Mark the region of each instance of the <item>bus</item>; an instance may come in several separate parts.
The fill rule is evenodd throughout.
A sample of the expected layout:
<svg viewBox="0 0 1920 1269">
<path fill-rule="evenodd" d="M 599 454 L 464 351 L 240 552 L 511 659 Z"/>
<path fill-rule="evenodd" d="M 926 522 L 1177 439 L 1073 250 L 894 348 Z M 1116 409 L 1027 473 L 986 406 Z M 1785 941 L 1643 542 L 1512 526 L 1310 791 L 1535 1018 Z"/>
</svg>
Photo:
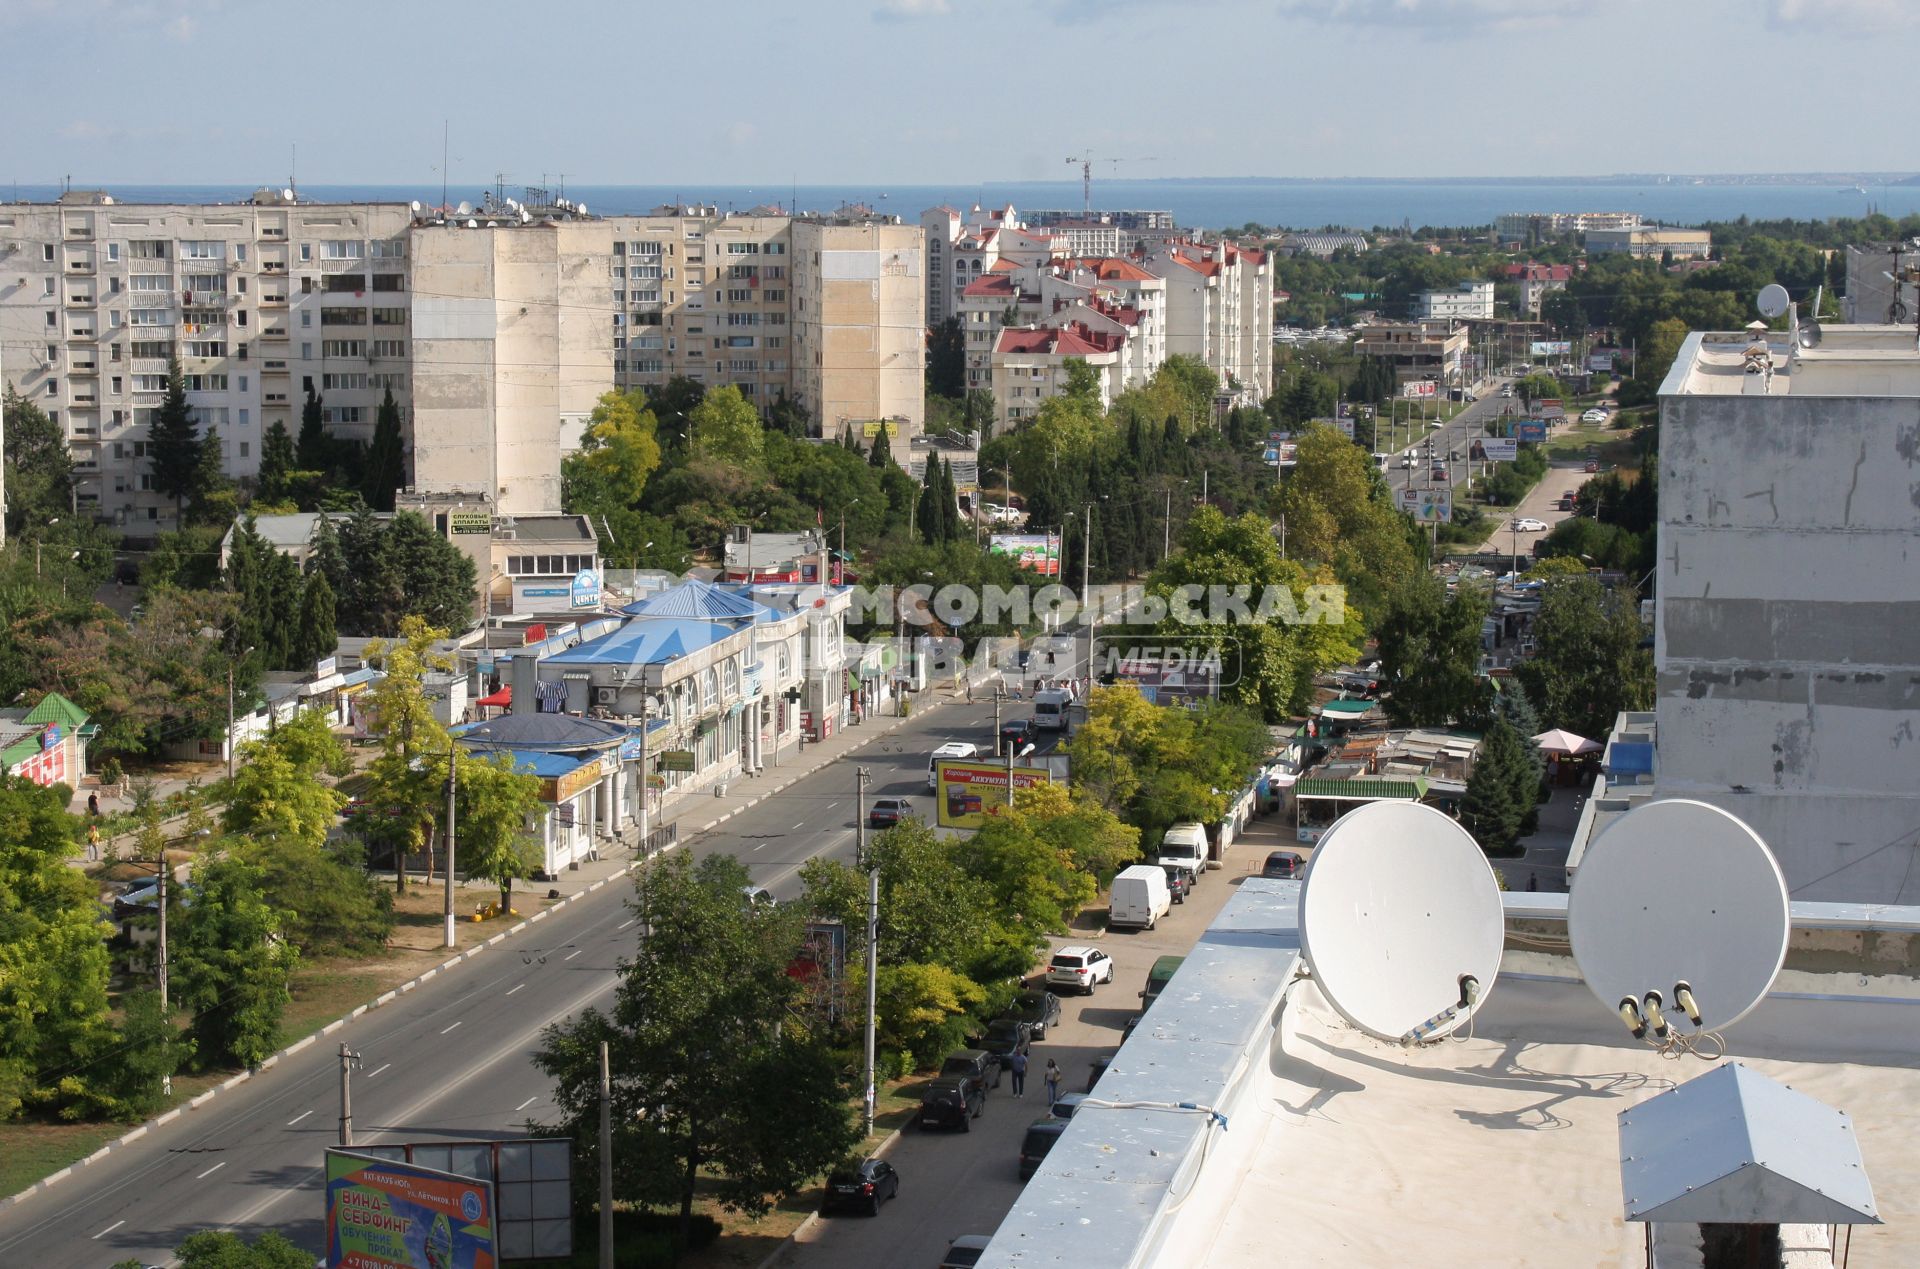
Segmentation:
<svg viewBox="0 0 1920 1269">
<path fill-rule="evenodd" d="M 1055 689 L 1038 691 L 1034 697 L 1034 718 L 1037 729 L 1062 730 L 1067 729 L 1069 709 L 1072 698 L 1067 691 Z"/>
</svg>

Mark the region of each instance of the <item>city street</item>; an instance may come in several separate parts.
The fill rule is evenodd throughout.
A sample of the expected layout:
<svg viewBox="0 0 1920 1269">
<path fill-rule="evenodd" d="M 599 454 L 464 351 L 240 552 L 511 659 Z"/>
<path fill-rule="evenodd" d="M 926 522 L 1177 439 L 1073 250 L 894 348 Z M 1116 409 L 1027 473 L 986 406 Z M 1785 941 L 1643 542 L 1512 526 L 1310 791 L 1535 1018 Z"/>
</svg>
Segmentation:
<svg viewBox="0 0 1920 1269">
<path fill-rule="evenodd" d="M 50 1189 L 0 1213 L 0 1264 L 104 1265 L 127 1257 L 162 1265 L 186 1235 L 206 1228 L 232 1228 L 253 1236 L 274 1228 L 315 1253 L 322 1249 L 321 1154 L 338 1140 L 340 1041 L 361 1055 L 353 1082 L 354 1140 L 361 1144 L 513 1135 L 529 1119 L 551 1114 L 550 1085 L 529 1061 L 542 1027 L 612 998 L 616 960 L 633 948 L 625 881 L 618 879 L 460 965 L 436 973 L 414 991 L 287 1057 L 279 1064 L 97 1160 Z M 707 833 L 683 839 L 683 849 L 732 853 L 746 862 L 755 880 L 784 901 L 798 895 L 800 864 L 821 853 L 850 859 L 854 840 L 854 769 L 858 763 L 875 774 L 869 792 L 923 794 L 926 757 L 935 745 L 954 736 L 984 740 L 993 716 L 990 700 L 930 709 L 865 742 L 857 729 L 845 737 L 856 749 Z M 681 823 L 706 823 L 703 807 L 687 807 Z"/>
</svg>

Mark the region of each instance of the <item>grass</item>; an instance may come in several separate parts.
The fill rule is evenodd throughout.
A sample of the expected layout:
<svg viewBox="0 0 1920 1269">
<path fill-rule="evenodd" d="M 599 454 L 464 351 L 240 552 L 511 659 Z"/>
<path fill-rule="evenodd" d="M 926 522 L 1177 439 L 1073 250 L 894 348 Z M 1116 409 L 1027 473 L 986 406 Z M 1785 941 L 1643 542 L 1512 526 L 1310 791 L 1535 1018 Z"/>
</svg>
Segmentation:
<svg viewBox="0 0 1920 1269">
<path fill-rule="evenodd" d="M 132 1129 L 135 1124 L 120 1122 L 56 1123 L 48 1122 L 25 1122 L 0 1125 L 0 1197 L 16 1194 L 40 1180 L 84 1158 Z M 229 1077 L 229 1071 L 177 1076 L 173 1082 L 173 1098 L 163 1110 L 179 1105 Z"/>
</svg>

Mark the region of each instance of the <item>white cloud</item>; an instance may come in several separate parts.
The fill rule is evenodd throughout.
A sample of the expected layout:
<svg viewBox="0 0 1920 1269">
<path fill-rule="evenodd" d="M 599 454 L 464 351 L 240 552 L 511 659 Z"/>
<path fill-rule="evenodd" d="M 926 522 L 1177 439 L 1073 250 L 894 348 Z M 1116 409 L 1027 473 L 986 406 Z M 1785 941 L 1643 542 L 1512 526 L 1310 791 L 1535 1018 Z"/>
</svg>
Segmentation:
<svg viewBox="0 0 1920 1269">
<path fill-rule="evenodd" d="M 194 18 L 186 14 L 180 14 L 167 22 L 164 29 L 167 36 L 174 41 L 184 43 L 190 41 L 195 30 Z"/>
<path fill-rule="evenodd" d="M 1811 27 L 1833 34 L 1866 37 L 1884 35 L 1889 29 L 1920 25 L 1920 7 L 1907 0 L 1763 0 L 1768 24 L 1777 28 Z"/>
<path fill-rule="evenodd" d="M 1278 11 L 1284 16 L 1296 16 L 1332 24 L 1359 26 L 1378 26 L 1386 30 L 1415 26 L 1428 30 L 1461 35 L 1557 26 L 1594 12 L 1590 0 L 1277 0 Z M 1782 3 L 1795 3 L 1799 0 L 1775 0 Z"/>
<path fill-rule="evenodd" d="M 880 0 L 880 6 L 875 12 L 875 16 L 882 19 L 895 20 L 940 16 L 950 13 L 949 0 Z"/>
</svg>

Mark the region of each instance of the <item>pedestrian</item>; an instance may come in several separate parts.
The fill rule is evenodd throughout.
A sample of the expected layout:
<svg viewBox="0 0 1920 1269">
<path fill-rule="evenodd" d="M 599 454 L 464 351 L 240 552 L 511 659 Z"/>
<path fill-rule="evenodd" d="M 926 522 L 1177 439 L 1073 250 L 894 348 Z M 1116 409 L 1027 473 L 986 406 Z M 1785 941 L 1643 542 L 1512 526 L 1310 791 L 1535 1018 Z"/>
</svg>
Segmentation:
<svg viewBox="0 0 1920 1269">
<path fill-rule="evenodd" d="M 1009 1055 L 1008 1065 L 1012 1078 L 1013 1089 L 1012 1094 L 1016 1099 L 1024 1096 L 1024 1083 L 1027 1066 L 1027 1056 L 1017 1049 Z"/>
<path fill-rule="evenodd" d="M 89 862 L 97 862 L 100 857 L 100 836 L 98 824 L 91 824 L 88 830 L 88 837 L 87 858 Z"/>
<path fill-rule="evenodd" d="M 1527 888 L 1528 892 L 1533 892 L 1538 891 L 1539 887 L 1537 874 L 1530 874 L 1528 881 Z"/>
<path fill-rule="evenodd" d="M 1054 1059 L 1049 1058 L 1044 1069 L 1044 1082 L 1050 1107 L 1059 1100 L 1061 1071 Z"/>
<path fill-rule="evenodd" d="M 97 792 L 90 792 L 88 797 L 87 804 L 88 816 L 97 818 L 99 815 L 99 800 Z"/>
</svg>

